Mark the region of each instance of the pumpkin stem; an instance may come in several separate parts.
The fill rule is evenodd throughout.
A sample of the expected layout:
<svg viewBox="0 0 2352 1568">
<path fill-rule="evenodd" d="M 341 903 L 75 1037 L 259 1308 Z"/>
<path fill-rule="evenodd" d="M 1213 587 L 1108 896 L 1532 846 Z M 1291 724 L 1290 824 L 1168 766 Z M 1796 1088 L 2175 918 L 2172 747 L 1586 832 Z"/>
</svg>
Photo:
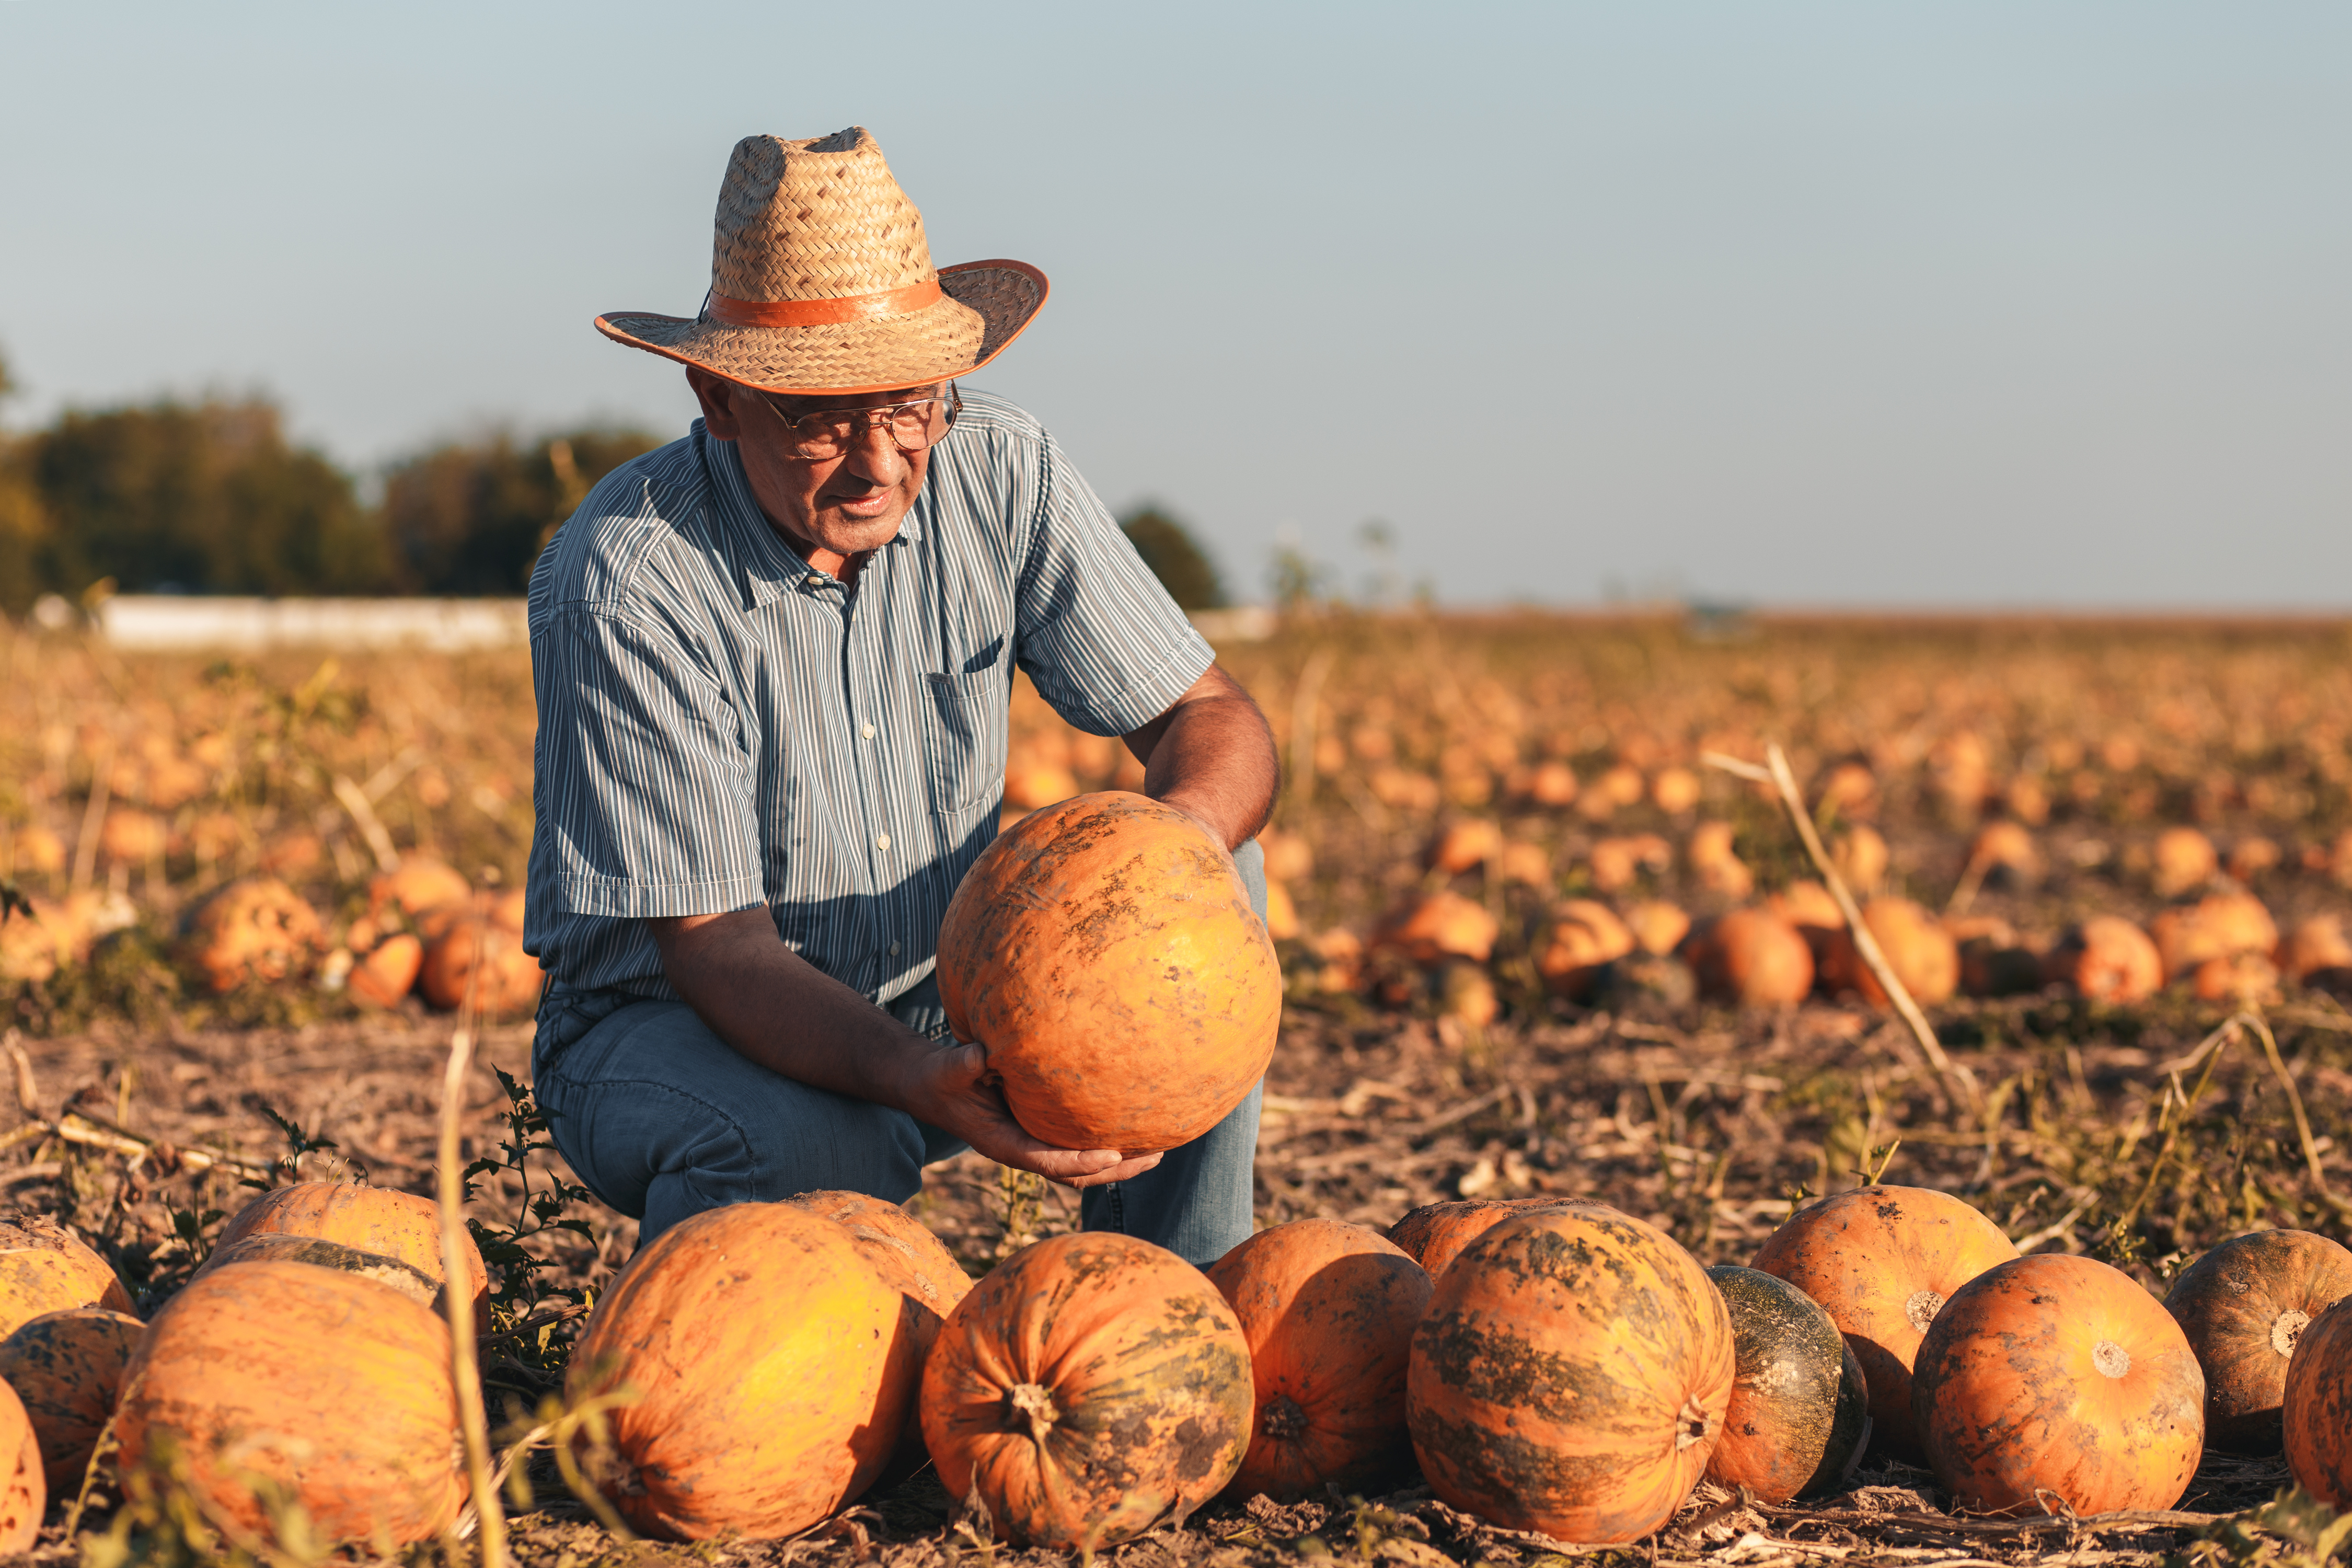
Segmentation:
<svg viewBox="0 0 2352 1568">
<path fill-rule="evenodd" d="M 1717 1421 L 1694 1394 L 1687 1396 L 1677 1415 L 1675 1426 L 1675 1449 L 1680 1451 L 1706 1439 L 1716 1429 Z"/>
<path fill-rule="evenodd" d="M 1906 1302 L 1905 1310 L 1906 1319 L 1914 1328 L 1923 1333 L 1927 1331 L 1946 1300 L 1945 1297 L 1930 1289 L 1922 1289 L 1913 1294 Z"/>
<path fill-rule="evenodd" d="M 1005 1429 L 1018 1431 L 1026 1428 L 1034 1442 L 1043 1447 L 1060 1413 L 1048 1390 L 1042 1385 L 1025 1383 L 1013 1385 L 1006 1397 Z"/>
<path fill-rule="evenodd" d="M 2102 1340 L 2094 1347 L 2093 1359 L 2095 1366 L 2099 1373 L 2111 1378 L 2121 1378 L 2130 1368 L 2130 1357 L 2123 1348 L 2111 1341 Z"/>
<path fill-rule="evenodd" d="M 2290 1310 L 2280 1314 L 2273 1323 L 2271 1338 L 2274 1350 L 2283 1356 L 2291 1356 L 2304 1329 L 2311 1321 L 2309 1315 L 2299 1310 Z"/>
<path fill-rule="evenodd" d="M 1294 1442 L 1304 1436 L 1307 1424 L 1303 1408 L 1287 1395 L 1278 1395 L 1260 1408 L 1259 1430 L 1265 1436 L 1277 1441 Z"/>
</svg>

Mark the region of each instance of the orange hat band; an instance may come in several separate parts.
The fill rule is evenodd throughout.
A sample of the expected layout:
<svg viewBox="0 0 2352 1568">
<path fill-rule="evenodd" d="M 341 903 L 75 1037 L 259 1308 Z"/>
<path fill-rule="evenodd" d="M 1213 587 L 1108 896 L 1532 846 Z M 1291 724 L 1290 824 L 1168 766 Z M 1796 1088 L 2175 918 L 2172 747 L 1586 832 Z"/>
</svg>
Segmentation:
<svg viewBox="0 0 2352 1568">
<path fill-rule="evenodd" d="M 750 301 L 713 293 L 706 312 L 709 321 L 734 326 L 772 328 L 847 323 L 917 311 L 938 302 L 943 294 L 935 279 L 897 289 L 849 297 L 780 301 Z"/>
</svg>

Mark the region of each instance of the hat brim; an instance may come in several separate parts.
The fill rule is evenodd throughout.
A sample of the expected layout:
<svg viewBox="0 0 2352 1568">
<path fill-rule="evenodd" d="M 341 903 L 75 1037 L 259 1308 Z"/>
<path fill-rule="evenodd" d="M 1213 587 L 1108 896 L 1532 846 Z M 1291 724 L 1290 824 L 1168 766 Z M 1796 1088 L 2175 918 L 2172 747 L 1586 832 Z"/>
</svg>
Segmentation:
<svg viewBox="0 0 2352 1568">
<path fill-rule="evenodd" d="M 992 361 L 1026 328 L 1045 301 L 1050 288 L 1042 270 L 1017 261 L 992 258 L 940 269 L 940 300 L 920 310 L 843 323 L 782 327 L 749 327 L 647 313 L 614 313 L 595 318 L 596 331 L 616 342 L 701 368 L 733 382 L 790 395 L 860 395 L 930 384 L 971 374 Z"/>
</svg>

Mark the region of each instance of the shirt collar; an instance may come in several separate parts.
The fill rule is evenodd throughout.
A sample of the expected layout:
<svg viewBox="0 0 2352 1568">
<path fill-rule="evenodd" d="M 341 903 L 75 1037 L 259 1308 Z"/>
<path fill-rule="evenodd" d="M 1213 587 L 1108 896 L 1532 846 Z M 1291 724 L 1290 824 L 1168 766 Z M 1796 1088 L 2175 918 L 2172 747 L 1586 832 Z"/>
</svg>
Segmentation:
<svg viewBox="0 0 2352 1568">
<path fill-rule="evenodd" d="M 701 450 L 709 479 L 716 520 L 733 550 L 745 610 L 755 610 L 800 587 L 814 570 L 781 535 L 760 507 L 751 489 L 734 442 L 709 436 L 704 420 L 696 419 L 690 433 Z M 887 548 L 921 541 L 930 505 L 930 476 L 927 473 L 925 483 Z"/>
</svg>

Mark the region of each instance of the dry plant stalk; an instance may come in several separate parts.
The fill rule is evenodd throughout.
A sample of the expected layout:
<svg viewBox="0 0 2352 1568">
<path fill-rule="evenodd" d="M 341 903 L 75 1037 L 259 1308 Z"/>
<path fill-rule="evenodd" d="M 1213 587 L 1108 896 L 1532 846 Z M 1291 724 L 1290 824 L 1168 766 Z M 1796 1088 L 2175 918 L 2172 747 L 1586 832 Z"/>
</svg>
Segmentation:
<svg viewBox="0 0 2352 1568">
<path fill-rule="evenodd" d="M 509 1561 L 506 1520 L 493 1469 L 470 1296 L 460 1287 L 466 1279 L 460 1127 L 464 1079 L 470 1062 L 475 988 L 481 968 L 478 932 L 475 960 L 446 1062 L 438 1121 L 437 1192 L 445 1281 L 443 1299 L 451 1333 L 452 1371 L 474 1508 L 481 1539 L 481 1568 L 506 1568 Z"/>
<path fill-rule="evenodd" d="M 1858 952 L 1879 983 L 1916 1040 L 1948 1092 L 1975 1111 L 1981 1107 L 1980 1094 L 1972 1074 L 1945 1053 L 1926 1016 L 1886 958 L 1864 920 L 1857 902 L 1828 853 L 1806 808 L 1780 744 L 1771 742 L 1766 748 L 1769 766 L 1763 767 L 1712 751 L 1702 753 L 1703 763 L 1755 782 L 1770 784 L 1841 913 Z"/>
</svg>

